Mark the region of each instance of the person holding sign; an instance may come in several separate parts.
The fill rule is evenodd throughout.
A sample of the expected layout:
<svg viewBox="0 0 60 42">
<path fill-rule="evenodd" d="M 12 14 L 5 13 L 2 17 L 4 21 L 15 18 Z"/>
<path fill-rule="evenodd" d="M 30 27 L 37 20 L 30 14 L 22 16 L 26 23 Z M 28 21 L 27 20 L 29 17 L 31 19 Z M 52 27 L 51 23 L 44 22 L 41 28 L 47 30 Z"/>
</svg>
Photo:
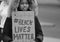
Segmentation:
<svg viewBox="0 0 60 42">
<path fill-rule="evenodd" d="M 43 34 L 40 23 L 39 22 L 37 15 L 38 13 L 38 5 L 36 0 L 20 0 L 19 5 L 17 9 L 19 11 L 34 11 L 35 15 L 35 37 L 36 35 L 35 40 L 37 42 L 42 42 L 43 40 Z"/>
<path fill-rule="evenodd" d="M 2 37 L 3 42 L 8 42 L 12 41 L 12 16 L 11 15 L 14 10 L 13 9 L 13 5 L 15 0 L 1 0 L 0 11 L 0 17 L 1 21 L 0 22 L 2 25 L 0 25 L 0 42 Z M 1 33 L 1 29 L 3 29 L 2 31 L 2 35 Z M 2 19 L 2 17 L 3 17 L 3 18 Z"/>
<path fill-rule="evenodd" d="M 38 12 L 37 9 L 38 11 L 37 2 L 36 0 L 20 0 L 19 2 L 19 6 L 18 6 L 17 10 L 20 11 L 34 11 L 35 15 L 35 37 L 36 35 L 35 41 L 38 42 L 42 42 L 43 38 L 43 33 L 41 27 L 41 26 L 37 17 Z M 3 2 L 5 5 L 3 6 L 7 5 L 6 6 L 3 10 L 7 7 L 6 13 L 5 11 L 3 12 L 2 12 L 4 15 L 5 16 L 7 17 L 3 28 L 4 28 L 3 31 L 3 38 L 4 42 L 6 42 L 11 41 L 12 37 L 12 20 L 11 16 L 12 10 L 14 8 L 16 8 L 17 6 L 16 7 L 13 5 L 15 0 L 5 0 L 4 2 L 3 0 Z M 7 1 L 9 2 L 6 4 L 5 4 Z M 3 13 L 5 12 L 6 14 Z M 12 5 L 12 3 L 13 3 L 13 4 Z M 13 8 L 12 8 L 12 7 L 13 7 Z"/>
<path fill-rule="evenodd" d="M 0 36 L 1 37 L 2 37 L 3 42 L 7 42 L 12 39 L 12 23 L 11 12 L 10 13 L 11 9 L 11 4 L 12 0 L 0 0 L 2 1 L 0 7 L 0 16 L 2 16 L 0 28 L 3 28 L 2 35 L 3 36 Z"/>
</svg>

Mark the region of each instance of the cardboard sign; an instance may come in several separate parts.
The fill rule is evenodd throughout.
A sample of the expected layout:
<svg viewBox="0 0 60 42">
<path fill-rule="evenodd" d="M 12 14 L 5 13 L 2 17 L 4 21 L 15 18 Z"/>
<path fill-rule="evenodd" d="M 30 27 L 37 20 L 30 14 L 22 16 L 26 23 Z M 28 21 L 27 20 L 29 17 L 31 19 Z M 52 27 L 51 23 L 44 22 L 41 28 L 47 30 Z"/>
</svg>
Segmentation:
<svg viewBox="0 0 60 42">
<path fill-rule="evenodd" d="M 34 12 L 32 11 L 17 11 L 19 12 L 14 12 L 12 15 L 12 21 L 13 27 L 12 25 L 13 36 L 12 34 L 13 38 L 13 42 L 36 42 L 34 41 L 35 37 L 35 30 L 34 17 Z"/>
</svg>

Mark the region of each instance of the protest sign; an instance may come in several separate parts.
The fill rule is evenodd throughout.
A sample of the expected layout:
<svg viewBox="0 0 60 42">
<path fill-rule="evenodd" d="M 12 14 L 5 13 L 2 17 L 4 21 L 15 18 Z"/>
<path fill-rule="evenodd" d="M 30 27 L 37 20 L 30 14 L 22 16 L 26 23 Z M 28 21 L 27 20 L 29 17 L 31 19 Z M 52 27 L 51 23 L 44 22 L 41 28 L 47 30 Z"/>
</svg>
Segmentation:
<svg viewBox="0 0 60 42">
<path fill-rule="evenodd" d="M 35 30 L 34 17 L 34 12 L 32 11 L 19 11 L 17 12 L 13 12 L 12 17 L 12 29 L 13 33 L 12 34 L 13 38 L 13 42 L 36 42 L 34 41 L 35 37 Z"/>
</svg>

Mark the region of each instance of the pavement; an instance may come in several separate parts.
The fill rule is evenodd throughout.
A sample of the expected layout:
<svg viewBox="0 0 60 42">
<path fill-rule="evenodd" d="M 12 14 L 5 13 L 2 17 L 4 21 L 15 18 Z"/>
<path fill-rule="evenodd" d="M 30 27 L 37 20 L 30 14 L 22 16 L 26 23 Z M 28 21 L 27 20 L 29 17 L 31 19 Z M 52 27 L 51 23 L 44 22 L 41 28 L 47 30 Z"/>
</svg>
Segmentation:
<svg viewBox="0 0 60 42">
<path fill-rule="evenodd" d="M 44 35 L 44 39 L 43 42 L 60 42 L 60 8 L 59 7 L 51 6 L 39 6 L 39 14 L 38 15 L 40 23 L 49 24 L 49 25 L 45 25 L 45 27 L 42 26 L 42 30 Z M 54 24 L 56 26 L 48 26 L 51 24 Z"/>
<path fill-rule="evenodd" d="M 42 28 L 44 35 L 44 36 L 48 37 L 59 38 L 60 40 L 60 8 L 56 7 L 52 7 L 51 5 L 51 7 L 47 6 L 39 6 L 39 14 L 38 15 L 40 23 L 43 22 L 41 23 L 45 23 L 49 24 L 50 23 L 56 25 L 54 26 L 50 26 L 49 28 L 48 24 L 46 27 L 42 27 Z"/>
<path fill-rule="evenodd" d="M 60 39 L 56 38 L 48 37 L 44 37 L 44 38 L 43 42 L 60 42 Z"/>
</svg>

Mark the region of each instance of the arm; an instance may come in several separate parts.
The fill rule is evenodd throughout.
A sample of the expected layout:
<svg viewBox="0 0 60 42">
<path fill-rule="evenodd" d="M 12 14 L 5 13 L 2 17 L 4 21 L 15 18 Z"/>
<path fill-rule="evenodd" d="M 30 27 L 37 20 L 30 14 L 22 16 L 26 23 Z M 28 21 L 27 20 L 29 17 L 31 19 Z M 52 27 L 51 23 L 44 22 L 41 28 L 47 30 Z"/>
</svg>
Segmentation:
<svg viewBox="0 0 60 42">
<path fill-rule="evenodd" d="M 37 0 L 33 0 L 32 3 L 32 8 L 36 16 L 38 15 L 38 5 Z"/>
<path fill-rule="evenodd" d="M 12 5 L 11 4 L 12 8 L 13 12 L 15 9 L 17 12 L 17 8 L 19 4 L 20 0 L 13 0 Z"/>
<path fill-rule="evenodd" d="M 37 42 L 40 41 L 42 42 L 43 40 L 43 32 L 39 21 L 37 16 L 35 16 L 35 25 L 36 37 L 35 41 Z"/>
<path fill-rule="evenodd" d="M 10 14 L 10 16 L 12 16 L 12 13 L 13 11 L 16 11 L 17 5 L 18 2 L 16 2 L 16 0 L 9 0 L 8 2 L 9 2 L 9 5 L 8 6 L 10 7 L 8 8 L 8 12 Z M 17 0 L 18 1 L 18 0 Z"/>
</svg>

